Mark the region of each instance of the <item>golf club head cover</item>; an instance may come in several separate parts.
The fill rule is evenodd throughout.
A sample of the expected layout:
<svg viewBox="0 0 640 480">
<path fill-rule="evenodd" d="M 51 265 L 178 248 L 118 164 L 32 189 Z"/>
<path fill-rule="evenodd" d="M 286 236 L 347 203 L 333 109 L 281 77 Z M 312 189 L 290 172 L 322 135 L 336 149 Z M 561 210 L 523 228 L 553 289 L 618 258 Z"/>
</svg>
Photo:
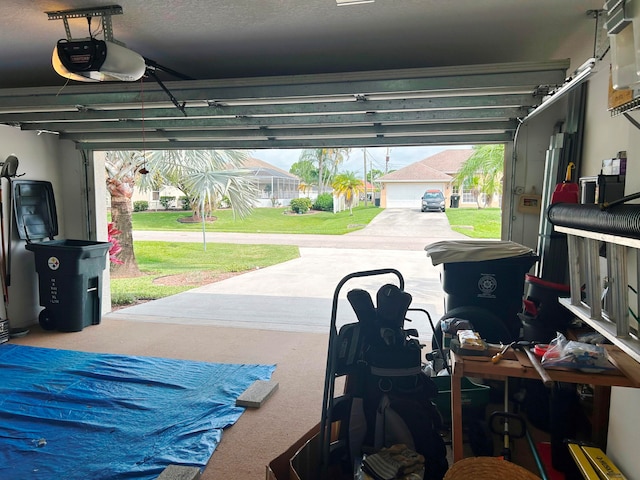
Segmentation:
<svg viewBox="0 0 640 480">
<path fill-rule="evenodd" d="M 353 289 L 347 293 L 347 298 L 353 309 L 365 335 L 370 339 L 372 339 L 374 334 L 377 334 L 376 319 L 376 311 L 371 296 L 366 290 L 360 289 Z"/>
<path fill-rule="evenodd" d="M 412 296 L 408 293 L 403 291 L 397 286 L 393 284 L 385 284 L 377 291 L 377 319 L 379 328 L 403 328 L 406 314 L 412 300 Z"/>
</svg>

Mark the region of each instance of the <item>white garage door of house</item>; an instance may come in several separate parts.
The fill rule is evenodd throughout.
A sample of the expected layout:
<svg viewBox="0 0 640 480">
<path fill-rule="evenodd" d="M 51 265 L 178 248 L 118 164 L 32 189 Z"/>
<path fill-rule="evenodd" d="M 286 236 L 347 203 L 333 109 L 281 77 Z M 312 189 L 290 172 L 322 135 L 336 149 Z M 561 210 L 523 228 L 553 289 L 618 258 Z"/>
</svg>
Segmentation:
<svg viewBox="0 0 640 480">
<path fill-rule="evenodd" d="M 444 192 L 444 186 L 441 184 L 415 183 L 398 183 L 396 184 L 387 184 L 387 208 L 411 208 L 417 210 L 421 208 L 421 199 L 426 189 L 442 189 Z"/>
</svg>

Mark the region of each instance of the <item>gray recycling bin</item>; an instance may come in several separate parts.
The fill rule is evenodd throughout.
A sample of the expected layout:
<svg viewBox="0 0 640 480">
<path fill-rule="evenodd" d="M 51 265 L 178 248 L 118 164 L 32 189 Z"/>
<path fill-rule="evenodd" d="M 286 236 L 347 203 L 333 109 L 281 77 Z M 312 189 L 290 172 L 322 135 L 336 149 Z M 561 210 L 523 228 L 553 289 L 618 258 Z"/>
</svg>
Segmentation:
<svg viewBox="0 0 640 480">
<path fill-rule="evenodd" d="M 71 332 L 81 331 L 86 326 L 99 324 L 101 319 L 102 272 L 106 267 L 106 259 L 111 243 L 85 240 L 53 240 L 58 231 L 54 197 L 51 183 L 42 181 L 14 180 L 12 184 L 13 202 L 17 229 L 21 238 L 27 241 L 25 248 L 34 253 L 35 267 L 39 281 L 39 302 L 44 308 L 39 315 L 39 323 L 44 329 Z"/>
</svg>

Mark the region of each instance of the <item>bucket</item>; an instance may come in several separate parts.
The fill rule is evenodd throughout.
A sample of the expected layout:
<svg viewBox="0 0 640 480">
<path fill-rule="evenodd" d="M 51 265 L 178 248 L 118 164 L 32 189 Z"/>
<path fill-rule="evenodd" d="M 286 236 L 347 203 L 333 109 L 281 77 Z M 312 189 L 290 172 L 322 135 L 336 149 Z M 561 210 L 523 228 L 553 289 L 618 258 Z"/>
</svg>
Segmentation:
<svg viewBox="0 0 640 480">
<path fill-rule="evenodd" d="M 526 274 L 524 292 L 522 303 L 523 311 L 520 317 L 523 324 L 523 336 L 524 340 L 547 343 L 556 336 L 556 332 L 565 330 L 568 326 L 572 319 L 572 315 L 559 303 L 558 298 L 570 296 L 570 289 L 569 285 L 547 281 L 530 274 Z"/>
</svg>

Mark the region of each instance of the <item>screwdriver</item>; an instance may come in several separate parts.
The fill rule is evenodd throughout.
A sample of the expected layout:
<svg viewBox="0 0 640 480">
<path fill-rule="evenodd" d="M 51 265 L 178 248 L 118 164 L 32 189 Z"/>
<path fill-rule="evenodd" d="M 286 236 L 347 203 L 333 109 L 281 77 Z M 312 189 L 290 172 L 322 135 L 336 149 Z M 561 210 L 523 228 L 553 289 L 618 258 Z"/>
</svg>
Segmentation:
<svg viewBox="0 0 640 480">
<path fill-rule="evenodd" d="M 491 361 L 491 362 L 495 364 L 499 362 L 502 358 L 506 352 L 515 342 L 512 342 L 504 347 L 501 351 L 492 356 Z"/>
</svg>

